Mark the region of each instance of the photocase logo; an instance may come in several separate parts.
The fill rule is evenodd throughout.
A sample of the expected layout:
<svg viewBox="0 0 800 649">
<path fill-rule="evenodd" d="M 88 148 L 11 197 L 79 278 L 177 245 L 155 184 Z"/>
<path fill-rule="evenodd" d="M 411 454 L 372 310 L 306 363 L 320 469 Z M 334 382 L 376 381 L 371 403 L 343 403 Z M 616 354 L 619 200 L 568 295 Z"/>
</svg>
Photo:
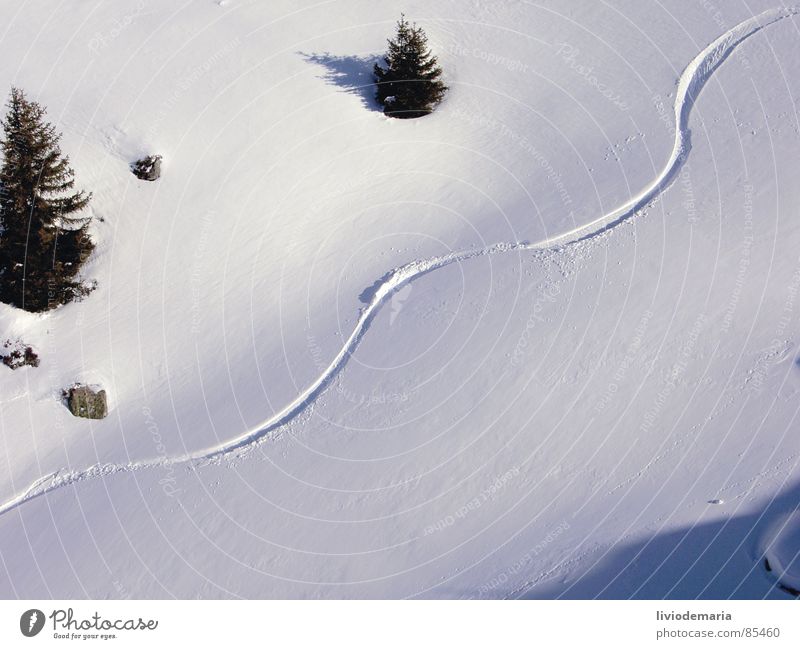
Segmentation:
<svg viewBox="0 0 800 649">
<path fill-rule="evenodd" d="M 27 637 L 32 637 L 37 635 L 42 629 L 45 623 L 45 615 L 41 610 L 35 609 L 30 609 L 22 614 L 20 621 L 20 629 L 23 635 Z"/>
</svg>

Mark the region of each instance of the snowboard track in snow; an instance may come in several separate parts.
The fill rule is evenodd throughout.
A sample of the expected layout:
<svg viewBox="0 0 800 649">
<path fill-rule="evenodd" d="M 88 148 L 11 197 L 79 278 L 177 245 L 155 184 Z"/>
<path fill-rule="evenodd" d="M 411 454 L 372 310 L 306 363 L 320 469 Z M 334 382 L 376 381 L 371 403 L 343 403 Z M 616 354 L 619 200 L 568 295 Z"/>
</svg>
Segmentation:
<svg viewBox="0 0 800 649">
<path fill-rule="evenodd" d="M 742 42 L 762 29 L 783 19 L 800 14 L 800 8 L 781 7 L 763 12 L 744 21 L 720 36 L 698 54 L 688 65 L 678 79 L 674 104 L 675 138 L 670 157 L 660 173 L 642 190 L 619 207 L 585 225 L 536 243 L 522 242 L 499 243 L 480 249 L 474 248 L 424 260 L 414 261 L 390 271 L 369 290 L 371 298 L 367 306 L 362 309 L 353 331 L 337 355 L 319 377 L 282 410 L 240 435 L 213 447 L 171 458 L 165 457 L 121 464 L 97 464 L 79 471 L 62 469 L 38 479 L 24 491 L 0 506 L 0 516 L 37 497 L 66 486 L 95 478 L 147 469 L 180 465 L 198 467 L 244 450 L 255 445 L 305 411 L 336 377 L 354 352 L 376 314 L 388 297 L 401 287 L 422 276 L 439 268 L 481 256 L 511 252 L 538 251 L 553 251 L 603 235 L 659 198 L 675 179 L 689 153 L 691 133 L 688 124 L 690 112 L 701 89 L 714 72 Z"/>
</svg>

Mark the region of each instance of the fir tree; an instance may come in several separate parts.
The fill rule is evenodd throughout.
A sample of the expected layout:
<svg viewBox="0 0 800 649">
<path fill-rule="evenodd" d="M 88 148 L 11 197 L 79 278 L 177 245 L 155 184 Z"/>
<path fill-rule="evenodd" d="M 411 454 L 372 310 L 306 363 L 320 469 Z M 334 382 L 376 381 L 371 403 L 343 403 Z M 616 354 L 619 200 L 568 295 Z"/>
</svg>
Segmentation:
<svg viewBox="0 0 800 649">
<path fill-rule="evenodd" d="M 43 311 L 65 303 L 89 290 L 76 279 L 82 264 L 95 247 L 88 233 L 89 217 L 76 215 L 90 202 L 91 194 L 74 190 L 74 171 L 70 166 L 68 157 L 62 156 L 59 145 L 61 137 L 53 125 L 45 121 L 45 109 L 35 102 L 27 100 L 21 89 L 12 88 L 6 115 L 2 122 L 4 135 L 1 145 L 4 160 L 0 178 L 0 300 L 29 311 Z"/>
<path fill-rule="evenodd" d="M 388 52 L 384 58 L 385 68 L 375 63 L 374 72 L 377 88 L 376 100 L 383 106 L 385 114 L 400 118 L 415 118 L 429 114 L 443 98 L 447 88 L 441 80 L 442 71 L 428 46 L 427 37 L 422 29 L 408 23 L 401 14 L 395 38 L 388 40 Z"/>
</svg>

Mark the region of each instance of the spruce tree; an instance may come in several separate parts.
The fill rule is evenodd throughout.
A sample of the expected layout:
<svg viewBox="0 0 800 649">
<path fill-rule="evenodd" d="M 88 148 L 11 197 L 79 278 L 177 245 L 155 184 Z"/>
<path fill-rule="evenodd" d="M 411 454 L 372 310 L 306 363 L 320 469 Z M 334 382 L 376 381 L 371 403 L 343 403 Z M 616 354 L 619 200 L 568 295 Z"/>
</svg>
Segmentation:
<svg viewBox="0 0 800 649">
<path fill-rule="evenodd" d="M 429 114 L 443 98 L 447 88 L 441 80 L 442 70 L 428 46 L 427 37 L 422 28 L 409 24 L 401 14 L 395 38 L 388 40 L 388 52 L 384 58 L 385 68 L 375 63 L 374 72 L 377 88 L 376 100 L 383 106 L 385 115 L 401 118 L 415 118 Z"/>
<path fill-rule="evenodd" d="M 45 109 L 37 103 L 27 100 L 22 89 L 12 88 L 2 126 L 4 134 L 1 146 L 4 159 L 0 178 L 0 300 L 29 311 L 43 311 L 63 304 L 78 296 L 86 293 L 88 289 L 76 280 L 80 268 L 94 247 L 88 232 L 90 217 L 76 215 L 90 202 L 91 194 L 74 190 L 75 178 L 67 156 L 62 156 L 59 145 L 61 136 L 45 118 Z"/>
</svg>

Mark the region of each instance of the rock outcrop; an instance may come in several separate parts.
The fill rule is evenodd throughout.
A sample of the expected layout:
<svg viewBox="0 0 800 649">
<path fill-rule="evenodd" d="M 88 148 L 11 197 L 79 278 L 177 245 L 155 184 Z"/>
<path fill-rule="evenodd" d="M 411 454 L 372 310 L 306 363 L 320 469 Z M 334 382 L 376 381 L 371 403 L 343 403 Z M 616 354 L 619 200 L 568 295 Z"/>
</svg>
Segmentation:
<svg viewBox="0 0 800 649">
<path fill-rule="evenodd" d="M 161 167 L 162 155 L 152 155 L 138 160 L 131 164 L 131 172 L 138 178 L 148 181 L 154 181 L 161 177 Z"/>
<path fill-rule="evenodd" d="M 92 419 L 101 419 L 106 417 L 108 412 L 106 394 L 105 390 L 95 390 L 87 386 L 76 386 L 69 389 L 67 395 L 67 403 L 70 410 L 74 416 Z"/>
</svg>

